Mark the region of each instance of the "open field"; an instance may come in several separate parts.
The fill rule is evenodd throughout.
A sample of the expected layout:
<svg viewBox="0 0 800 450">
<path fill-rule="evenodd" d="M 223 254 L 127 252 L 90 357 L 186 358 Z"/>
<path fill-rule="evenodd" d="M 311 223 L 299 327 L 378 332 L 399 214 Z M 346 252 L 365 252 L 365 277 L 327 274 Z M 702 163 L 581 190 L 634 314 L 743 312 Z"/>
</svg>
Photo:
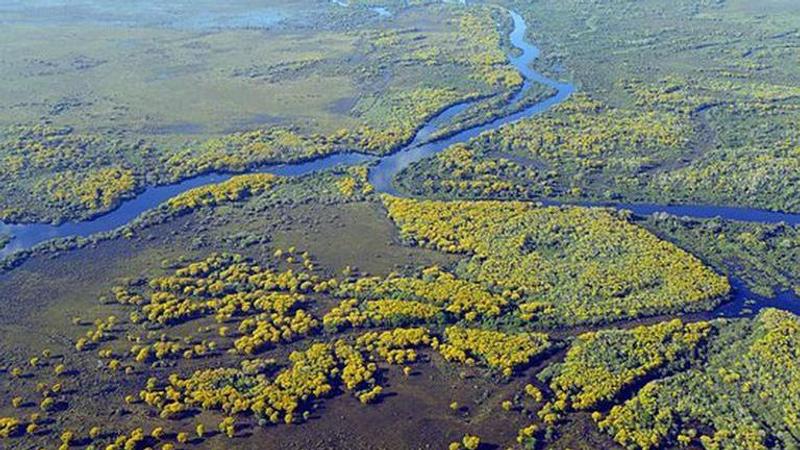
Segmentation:
<svg viewBox="0 0 800 450">
<path fill-rule="evenodd" d="M 444 107 L 469 99 L 485 98 L 488 103 L 519 88 L 522 79 L 506 62 L 504 37 L 508 19 L 491 10 L 478 7 L 467 9 L 436 4 L 400 9 L 389 21 L 367 8 L 344 8 L 325 1 L 272 2 L 257 8 L 243 1 L 205 11 L 198 5 L 162 9 L 153 3 L 127 5 L 112 13 L 103 2 L 85 2 L 86 14 L 65 15 L 45 1 L 24 7 L 13 4 L 0 34 L 6 45 L 0 64 L 0 181 L 0 218 L 17 221 L 77 219 L 107 211 L 149 185 L 171 182 L 213 170 L 242 171 L 254 165 L 313 158 L 345 149 L 384 154 L 411 140 L 417 129 Z"/>
</svg>

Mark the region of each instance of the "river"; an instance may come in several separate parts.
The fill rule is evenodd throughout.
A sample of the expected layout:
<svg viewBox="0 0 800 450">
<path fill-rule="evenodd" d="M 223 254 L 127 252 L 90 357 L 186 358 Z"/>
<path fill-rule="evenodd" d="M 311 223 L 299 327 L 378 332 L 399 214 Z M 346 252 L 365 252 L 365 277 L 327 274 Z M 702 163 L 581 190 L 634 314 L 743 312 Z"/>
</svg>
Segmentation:
<svg viewBox="0 0 800 450">
<path fill-rule="evenodd" d="M 541 53 L 536 46 L 526 40 L 527 24 L 517 12 L 509 11 L 514 25 L 509 37 L 511 44 L 518 49 L 518 56 L 509 56 L 510 62 L 524 77 L 524 84 L 511 100 L 511 106 L 522 100 L 526 92 L 537 82 L 554 90 L 555 94 L 533 105 L 490 122 L 467 129 L 441 139 L 431 140 L 435 132 L 449 123 L 452 118 L 468 107 L 470 103 L 462 103 L 450 106 L 432 118 L 419 129 L 412 141 L 392 154 L 380 157 L 357 153 L 338 153 L 305 162 L 263 166 L 251 171 L 286 176 L 299 176 L 334 167 L 370 163 L 369 180 L 378 192 L 399 195 L 391 182 L 397 174 L 414 162 L 433 156 L 451 145 L 464 142 L 486 131 L 541 113 L 566 100 L 574 91 L 573 85 L 553 80 L 534 70 L 531 65 Z M 12 240 L 0 252 L 0 258 L 51 239 L 70 236 L 86 236 L 115 229 L 130 222 L 142 213 L 183 192 L 196 187 L 227 180 L 236 174 L 228 173 L 212 173 L 188 179 L 176 184 L 151 187 L 132 199 L 123 202 L 115 210 L 90 220 L 53 225 L 49 224 L 7 224 L 0 221 L 0 234 L 12 235 Z M 732 220 L 800 225 L 800 215 L 766 211 L 750 208 L 694 205 L 661 205 L 606 203 L 583 203 L 582 206 L 604 206 L 628 210 L 637 215 L 647 215 L 658 212 L 697 218 L 719 217 Z M 793 293 L 783 293 L 773 299 L 766 299 L 753 294 L 741 283 L 734 279 L 734 299 L 719 309 L 720 315 L 739 315 L 744 307 L 757 311 L 759 307 L 774 306 L 800 313 L 800 299 Z M 561 204 L 545 200 L 544 204 Z"/>
</svg>

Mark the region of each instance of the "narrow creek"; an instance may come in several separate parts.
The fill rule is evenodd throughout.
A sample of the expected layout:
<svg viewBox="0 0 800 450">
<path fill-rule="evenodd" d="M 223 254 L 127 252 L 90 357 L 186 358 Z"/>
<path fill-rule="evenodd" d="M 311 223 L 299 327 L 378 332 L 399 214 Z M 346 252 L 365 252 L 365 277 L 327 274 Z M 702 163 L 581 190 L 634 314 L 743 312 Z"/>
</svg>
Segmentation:
<svg viewBox="0 0 800 450">
<path fill-rule="evenodd" d="M 271 173 L 283 176 L 300 176 L 334 167 L 370 163 L 369 180 L 378 192 L 399 195 L 391 182 L 397 174 L 414 162 L 435 155 L 453 144 L 463 143 L 484 132 L 541 113 L 566 100 L 574 91 L 573 85 L 550 79 L 533 69 L 532 64 L 539 56 L 539 48 L 526 40 L 527 23 L 517 12 L 509 11 L 514 25 L 509 37 L 511 44 L 517 49 L 516 56 L 510 55 L 509 60 L 524 77 L 524 85 L 510 101 L 509 107 L 523 100 L 526 93 L 533 85 L 542 84 L 554 90 L 555 94 L 534 104 L 487 123 L 472 127 L 440 139 L 431 139 L 435 132 L 450 123 L 455 116 L 469 107 L 470 103 L 455 104 L 443 110 L 420 128 L 412 141 L 395 152 L 381 157 L 353 152 L 338 153 L 305 162 L 260 166 L 249 173 Z M 12 239 L 0 252 L 0 258 L 51 239 L 70 236 L 86 236 L 115 229 L 130 222 L 142 213 L 185 191 L 201 186 L 224 181 L 236 175 L 231 173 L 211 173 L 187 179 L 175 184 L 150 187 L 134 198 L 123 202 L 113 211 L 89 220 L 55 225 L 38 223 L 30 224 L 7 224 L 0 221 L 0 234 L 12 235 Z M 659 212 L 696 218 L 719 218 L 766 223 L 800 224 L 800 215 L 766 211 L 751 208 L 690 205 L 662 205 L 607 203 L 582 203 L 581 206 L 603 206 L 628 210 L 637 215 L 647 215 Z M 800 314 L 800 300 L 794 293 L 785 292 L 772 299 L 763 298 L 752 293 L 739 280 L 731 280 L 734 287 L 733 301 L 724 304 L 717 311 L 720 315 L 731 316 L 752 313 L 763 307 L 779 307 Z M 561 203 L 546 200 L 544 204 L 557 205 Z"/>
</svg>

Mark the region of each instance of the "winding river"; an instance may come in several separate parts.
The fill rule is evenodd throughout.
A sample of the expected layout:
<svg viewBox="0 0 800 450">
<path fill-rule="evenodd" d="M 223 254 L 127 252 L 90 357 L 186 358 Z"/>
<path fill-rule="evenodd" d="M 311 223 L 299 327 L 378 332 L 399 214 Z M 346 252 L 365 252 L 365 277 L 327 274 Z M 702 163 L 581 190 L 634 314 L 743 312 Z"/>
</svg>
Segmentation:
<svg viewBox="0 0 800 450">
<path fill-rule="evenodd" d="M 422 126 L 411 142 L 392 154 L 380 157 L 357 153 L 338 153 L 306 162 L 263 166 L 251 171 L 287 176 L 300 176 L 337 166 L 370 163 L 369 180 L 378 192 L 399 195 L 392 183 L 394 176 L 414 162 L 435 155 L 453 144 L 465 142 L 485 131 L 543 112 L 567 99 L 574 91 L 574 86 L 550 79 L 535 71 L 530 65 L 539 55 L 539 48 L 525 40 L 527 26 L 523 18 L 514 11 L 509 11 L 515 25 L 509 37 L 511 44 L 519 50 L 518 56 L 510 56 L 510 61 L 525 78 L 524 85 L 511 101 L 511 106 L 521 101 L 528 90 L 537 83 L 553 88 L 556 93 L 550 97 L 525 108 L 490 122 L 464 130 L 444 138 L 431 140 L 434 133 L 468 107 L 470 103 L 460 103 L 445 109 Z M 0 234 L 12 235 L 12 241 L 0 250 L 0 258 L 51 239 L 70 236 L 86 236 L 115 229 L 130 222 L 142 213 L 183 192 L 196 187 L 227 180 L 236 174 L 224 173 L 212 173 L 188 179 L 176 184 L 151 187 L 132 199 L 125 201 L 115 210 L 90 220 L 53 225 L 47 224 L 7 224 L 0 221 Z M 647 215 L 657 212 L 700 218 L 718 217 L 735 220 L 800 225 L 800 214 L 788 214 L 747 208 L 708 206 L 584 203 L 583 206 L 606 206 L 628 210 L 638 215 Z M 719 315 L 731 316 L 769 306 L 780 307 L 800 314 L 800 300 L 792 293 L 783 293 L 772 299 L 764 298 L 751 293 L 741 282 L 734 280 L 734 299 L 716 310 Z M 549 205 L 558 202 L 544 202 Z"/>
</svg>

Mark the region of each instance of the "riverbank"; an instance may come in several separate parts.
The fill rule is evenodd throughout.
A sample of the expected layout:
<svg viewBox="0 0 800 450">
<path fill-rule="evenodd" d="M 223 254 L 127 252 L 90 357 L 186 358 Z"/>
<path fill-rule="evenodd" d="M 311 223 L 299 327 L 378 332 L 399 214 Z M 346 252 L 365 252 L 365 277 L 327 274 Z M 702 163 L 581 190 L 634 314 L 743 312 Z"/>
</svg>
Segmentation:
<svg viewBox="0 0 800 450">
<path fill-rule="evenodd" d="M 474 102 L 462 102 L 449 106 L 434 116 L 416 132 L 411 142 L 389 155 L 379 156 L 357 153 L 339 153 L 295 163 L 271 165 L 256 168 L 249 173 L 269 173 L 282 176 L 303 176 L 336 167 L 369 164 L 368 180 L 377 192 L 400 196 L 393 184 L 394 177 L 411 164 L 434 155 L 453 145 L 466 142 L 482 133 L 544 112 L 566 100 L 574 91 L 574 86 L 548 78 L 531 67 L 540 54 L 539 48 L 526 40 L 527 24 L 520 14 L 509 10 L 514 26 L 508 37 L 517 56 L 509 55 L 509 61 L 524 76 L 524 85 L 511 99 L 509 107 L 523 100 L 527 92 L 535 85 L 543 85 L 556 93 L 515 112 L 455 133 L 432 139 L 435 134 Z M 194 188 L 228 180 L 235 174 L 229 173 L 209 173 L 173 184 L 149 188 L 134 198 L 124 202 L 112 212 L 81 222 L 70 222 L 58 225 L 40 224 L 0 224 L 0 233 L 12 236 L 10 242 L 0 250 L 0 257 L 7 257 L 6 267 L 12 267 L 29 255 L 42 249 L 55 248 L 59 249 L 93 241 L 93 236 L 117 236 L 121 228 L 134 222 L 136 218 L 173 197 Z M 724 219 L 768 223 L 800 224 L 800 214 L 790 214 L 746 208 L 714 206 L 599 203 L 578 203 L 579 206 L 612 208 L 631 211 L 635 215 L 646 216 L 656 213 L 661 213 L 698 218 L 720 217 Z M 752 292 L 740 290 L 743 294 L 735 296 L 743 306 L 745 300 L 752 297 Z M 543 200 L 544 205 L 561 205 L 561 202 Z"/>
</svg>

